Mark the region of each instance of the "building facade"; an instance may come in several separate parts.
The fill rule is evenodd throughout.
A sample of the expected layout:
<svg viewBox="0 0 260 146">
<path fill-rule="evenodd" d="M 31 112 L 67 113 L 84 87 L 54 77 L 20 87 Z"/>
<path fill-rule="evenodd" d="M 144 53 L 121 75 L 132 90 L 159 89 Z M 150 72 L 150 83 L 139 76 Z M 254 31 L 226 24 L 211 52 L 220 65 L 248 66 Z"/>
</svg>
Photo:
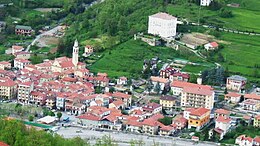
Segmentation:
<svg viewBox="0 0 260 146">
<path fill-rule="evenodd" d="M 161 37 L 165 38 L 174 37 L 176 35 L 177 23 L 177 18 L 170 15 L 169 14 L 160 12 L 150 16 L 149 17 L 148 32 L 149 34 L 158 35 Z"/>
</svg>

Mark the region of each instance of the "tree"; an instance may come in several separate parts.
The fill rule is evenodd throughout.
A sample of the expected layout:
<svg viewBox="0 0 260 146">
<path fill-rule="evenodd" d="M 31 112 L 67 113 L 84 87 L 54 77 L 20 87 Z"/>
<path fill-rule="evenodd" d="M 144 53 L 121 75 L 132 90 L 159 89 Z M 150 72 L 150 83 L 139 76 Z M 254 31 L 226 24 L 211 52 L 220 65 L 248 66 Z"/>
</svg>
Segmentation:
<svg viewBox="0 0 260 146">
<path fill-rule="evenodd" d="M 158 120 L 158 121 L 165 125 L 169 125 L 173 123 L 172 122 L 173 117 L 165 117 Z"/>
<path fill-rule="evenodd" d="M 155 91 L 158 95 L 161 91 L 161 86 L 159 82 L 157 82 L 155 87 Z"/>
<path fill-rule="evenodd" d="M 221 8 L 219 13 L 220 17 L 226 18 L 230 18 L 233 17 L 233 14 L 231 10 L 228 10 L 224 8 Z"/>
<path fill-rule="evenodd" d="M 48 115 L 51 116 L 55 116 L 55 113 L 51 111 L 50 110 Z"/>
<path fill-rule="evenodd" d="M 29 121 L 33 121 L 34 120 L 34 116 L 30 115 L 28 118 Z"/>
<path fill-rule="evenodd" d="M 61 116 L 62 118 L 62 114 L 63 113 L 59 112 L 58 111 L 57 116 L 60 122 L 60 120 Z"/>
</svg>

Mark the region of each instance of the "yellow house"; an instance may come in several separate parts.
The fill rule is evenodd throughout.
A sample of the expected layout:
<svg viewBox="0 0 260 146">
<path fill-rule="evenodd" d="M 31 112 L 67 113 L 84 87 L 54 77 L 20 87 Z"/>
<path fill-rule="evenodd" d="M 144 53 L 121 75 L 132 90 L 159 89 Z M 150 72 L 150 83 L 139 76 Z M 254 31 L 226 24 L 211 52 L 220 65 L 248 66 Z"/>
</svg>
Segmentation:
<svg viewBox="0 0 260 146">
<path fill-rule="evenodd" d="M 202 107 L 203 108 L 194 108 L 189 114 L 188 125 L 188 129 L 195 128 L 197 132 L 198 131 L 206 125 L 210 120 L 210 110 Z"/>
<path fill-rule="evenodd" d="M 254 127 L 260 127 L 260 115 L 256 115 L 254 119 L 254 125 L 253 123 Z"/>
<path fill-rule="evenodd" d="M 162 96 L 160 99 L 160 106 L 161 104 L 164 109 L 169 109 L 175 107 L 176 103 L 176 100 L 177 98 L 173 96 L 164 95 L 166 96 Z"/>
<path fill-rule="evenodd" d="M 9 99 L 14 98 L 15 98 L 17 91 L 17 84 L 12 80 L 5 78 L 0 78 L 0 97 Z"/>
</svg>

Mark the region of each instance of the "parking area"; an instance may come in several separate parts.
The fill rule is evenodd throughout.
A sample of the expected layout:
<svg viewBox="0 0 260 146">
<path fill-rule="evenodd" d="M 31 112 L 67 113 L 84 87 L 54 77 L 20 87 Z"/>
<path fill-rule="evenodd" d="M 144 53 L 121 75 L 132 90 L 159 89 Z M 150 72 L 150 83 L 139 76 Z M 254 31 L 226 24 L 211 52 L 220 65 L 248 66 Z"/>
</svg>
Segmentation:
<svg viewBox="0 0 260 146">
<path fill-rule="evenodd" d="M 56 133 L 66 138 L 81 137 L 82 139 L 89 140 L 90 143 L 93 144 L 97 141 L 96 140 L 104 136 L 109 136 L 121 146 L 122 145 L 130 145 L 131 140 L 132 141 L 136 141 L 143 142 L 145 146 L 157 145 L 162 146 L 168 146 L 172 145 L 179 146 L 189 146 L 193 145 L 202 146 L 214 146 L 214 144 L 210 143 L 211 144 L 205 143 L 195 143 L 192 141 L 179 139 L 179 138 L 170 137 L 152 136 L 131 134 L 129 133 L 115 132 L 101 131 L 97 131 L 86 129 L 79 128 L 75 127 L 66 127 L 68 128 L 61 127 Z"/>
</svg>

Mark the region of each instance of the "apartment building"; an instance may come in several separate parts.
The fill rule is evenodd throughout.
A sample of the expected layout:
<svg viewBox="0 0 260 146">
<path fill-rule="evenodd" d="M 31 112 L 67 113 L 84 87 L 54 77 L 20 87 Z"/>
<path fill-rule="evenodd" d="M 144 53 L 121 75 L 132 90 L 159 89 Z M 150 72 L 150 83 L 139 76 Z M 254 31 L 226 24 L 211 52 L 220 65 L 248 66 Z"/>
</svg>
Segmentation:
<svg viewBox="0 0 260 146">
<path fill-rule="evenodd" d="M 34 84 L 33 82 L 21 82 L 23 83 L 19 83 L 18 86 L 18 93 L 17 97 L 18 101 L 22 102 L 23 103 L 29 103 L 31 92 L 32 90 L 33 92 Z"/>
<path fill-rule="evenodd" d="M 188 129 L 195 128 L 197 132 L 198 131 L 204 127 L 205 125 L 209 123 L 210 119 L 210 110 L 202 107 L 203 108 L 194 108 L 190 111 L 188 121 Z"/>
<path fill-rule="evenodd" d="M 0 97 L 3 98 L 9 99 L 14 98 L 16 97 L 17 89 L 17 85 L 13 80 L 6 78 L 0 77 Z"/>
</svg>

